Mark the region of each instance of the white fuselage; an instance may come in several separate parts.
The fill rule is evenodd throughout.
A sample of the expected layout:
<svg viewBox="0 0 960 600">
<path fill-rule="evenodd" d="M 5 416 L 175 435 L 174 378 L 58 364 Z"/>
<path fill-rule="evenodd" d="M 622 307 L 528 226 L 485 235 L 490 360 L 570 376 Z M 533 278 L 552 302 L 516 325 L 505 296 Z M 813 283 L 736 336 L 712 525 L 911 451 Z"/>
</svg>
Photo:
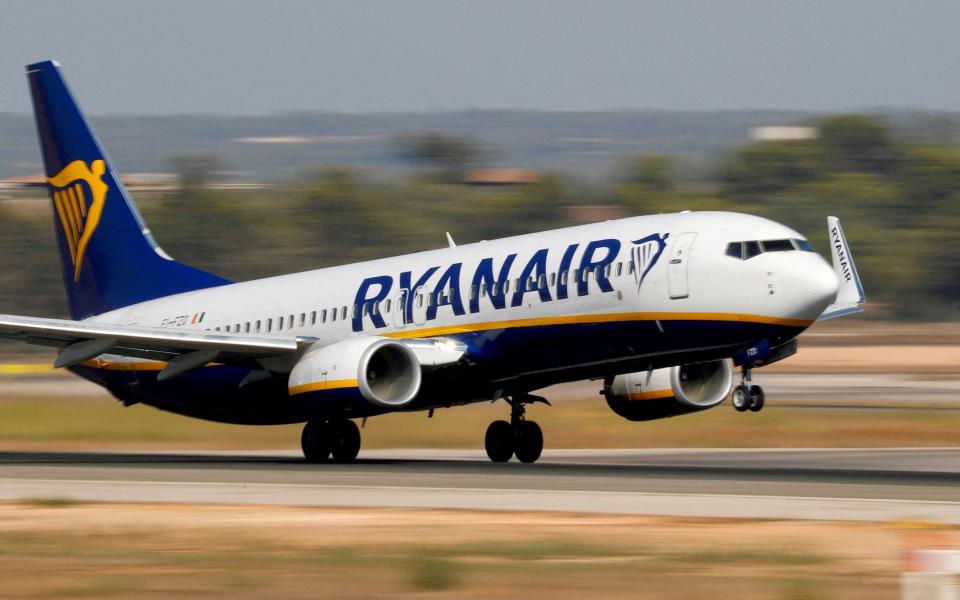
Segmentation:
<svg viewBox="0 0 960 600">
<path fill-rule="evenodd" d="M 205 289 L 137 304 L 97 316 L 94 320 L 142 326 L 198 328 L 255 335 L 309 337 L 326 344 L 355 334 L 414 338 L 537 324 L 588 322 L 629 318 L 697 320 L 720 314 L 724 319 L 757 318 L 806 326 L 816 318 L 836 293 L 837 280 L 831 268 L 817 253 L 798 251 L 766 252 L 748 259 L 729 256 L 726 251 L 731 242 L 766 240 L 803 240 L 799 233 L 770 220 L 738 213 L 704 212 L 635 217 L 441 249 Z M 476 274 L 485 259 L 500 286 Z M 666 238 L 659 256 L 656 240 L 639 245 L 633 243 L 649 236 Z M 517 293 L 518 280 L 526 271 L 529 291 Z M 494 291 L 504 297 L 501 309 L 491 296 Z M 516 255 L 507 271 L 501 272 L 511 255 Z M 601 243 L 587 256 L 590 243 Z"/>
</svg>

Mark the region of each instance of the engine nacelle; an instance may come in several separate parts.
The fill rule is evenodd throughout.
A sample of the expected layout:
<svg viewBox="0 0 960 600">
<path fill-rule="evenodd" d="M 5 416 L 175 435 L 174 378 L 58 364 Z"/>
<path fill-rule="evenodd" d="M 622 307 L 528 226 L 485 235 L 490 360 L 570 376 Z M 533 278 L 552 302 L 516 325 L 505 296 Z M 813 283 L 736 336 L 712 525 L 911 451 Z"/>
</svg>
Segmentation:
<svg viewBox="0 0 960 600">
<path fill-rule="evenodd" d="M 294 366 L 289 377 L 288 389 L 291 395 L 315 392 L 359 393 L 363 399 L 377 406 L 389 408 L 399 408 L 411 402 L 420 390 L 421 380 L 421 367 L 413 351 L 403 344 L 394 340 L 367 336 L 360 336 L 309 349 Z"/>
<path fill-rule="evenodd" d="M 729 360 L 717 360 L 708 362 L 682 365 L 661 369 L 618 375 L 606 378 L 603 391 L 609 406 L 616 414 L 632 421 L 643 421 L 663 418 L 705 410 L 721 403 L 730 393 L 733 381 L 733 370 Z"/>
</svg>

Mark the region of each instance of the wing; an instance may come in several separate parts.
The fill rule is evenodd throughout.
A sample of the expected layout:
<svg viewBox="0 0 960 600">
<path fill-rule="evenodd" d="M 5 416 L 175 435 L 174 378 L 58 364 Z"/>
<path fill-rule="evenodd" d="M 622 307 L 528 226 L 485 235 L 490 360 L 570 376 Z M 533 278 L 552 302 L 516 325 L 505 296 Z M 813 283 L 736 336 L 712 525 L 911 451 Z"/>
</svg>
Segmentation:
<svg viewBox="0 0 960 600">
<path fill-rule="evenodd" d="M 213 361 L 241 363 L 256 359 L 279 357 L 298 351 L 303 344 L 309 344 L 313 339 L 232 335 L 200 330 L 176 330 L 126 325 L 5 315 L 0 315 L 0 337 L 19 340 L 27 343 L 63 348 L 55 362 L 56 367 L 72 366 L 106 353 L 167 361 L 166 378 L 173 377 Z"/>
<path fill-rule="evenodd" d="M 167 365 L 157 377 L 161 380 L 171 379 L 214 361 L 252 366 L 256 360 L 292 358 L 318 340 L 311 337 L 294 337 L 284 338 L 223 333 L 192 329 L 182 330 L 82 321 L 63 320 L 7 315 L 0 315 L 0 337 L 23 341 L 27 343 L 62 348 L 54 364 L 57 367 L 70 367 L 104 354 L 110 354 L 166 361 Z M 460 344 L 444 340 L 418 339 L 414 340 L 397 340 L 413 350 L 423 368 L 428 369 L 457 362 L 467 350 Z"/>
</svg>

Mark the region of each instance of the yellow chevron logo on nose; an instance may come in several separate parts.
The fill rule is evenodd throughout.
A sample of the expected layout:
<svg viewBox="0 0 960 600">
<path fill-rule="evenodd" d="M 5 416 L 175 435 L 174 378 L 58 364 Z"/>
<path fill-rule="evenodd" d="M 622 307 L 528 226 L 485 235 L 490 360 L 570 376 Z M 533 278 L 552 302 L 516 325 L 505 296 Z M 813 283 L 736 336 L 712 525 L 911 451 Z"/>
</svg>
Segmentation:
<svg viewBox="0 0 960 600">
<path fill-rule="evenodd" d="M 100 221 L 108 189 L 102 178 L 105 171 L 105 164 L 103 160 L 93 160 L 89 166 L 82 160 L 77 160 L 70 163 L 54 176 L 47 179 L 50 186 L 56 212 L 63 229 L 66 241 L 74 268 L 74 282 L 79 281 L 83 258 L 90 240 Z"/>
</svg>

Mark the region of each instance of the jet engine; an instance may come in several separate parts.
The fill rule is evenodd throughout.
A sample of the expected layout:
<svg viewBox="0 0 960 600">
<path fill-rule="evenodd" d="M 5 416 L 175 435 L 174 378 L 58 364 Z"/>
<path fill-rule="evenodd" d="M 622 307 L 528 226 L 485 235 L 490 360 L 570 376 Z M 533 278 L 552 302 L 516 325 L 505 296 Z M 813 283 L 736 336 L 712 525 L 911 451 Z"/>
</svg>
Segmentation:
<svg viewBox="0 0 960 600">
<path fill-rule="evenodd" d="M 683 365 L 666 368 L 611 376 L 606 379 L 602 393 L 611 409 L 620 416 L 632 421 L 647 421 L 701 411 L 718 405 L 729 395 L 733 381 L 733 368 L 727 359 Z"/>
<path fill-rule="evenodd" d="M 377 406 L 394 409 L 409 404 L 419 392 L 421 383 L 421 369 L 418 359 L 412 350 L 402 343 L 389 339 L 367 336 L 360 336 L 321 346 L 314 344 L 293 367 L 289 377 L 288 388 L 292 394 L 308 391 L 331 391 L 344 388 L 358 390 L 363 399 Z"/>
</svg>

